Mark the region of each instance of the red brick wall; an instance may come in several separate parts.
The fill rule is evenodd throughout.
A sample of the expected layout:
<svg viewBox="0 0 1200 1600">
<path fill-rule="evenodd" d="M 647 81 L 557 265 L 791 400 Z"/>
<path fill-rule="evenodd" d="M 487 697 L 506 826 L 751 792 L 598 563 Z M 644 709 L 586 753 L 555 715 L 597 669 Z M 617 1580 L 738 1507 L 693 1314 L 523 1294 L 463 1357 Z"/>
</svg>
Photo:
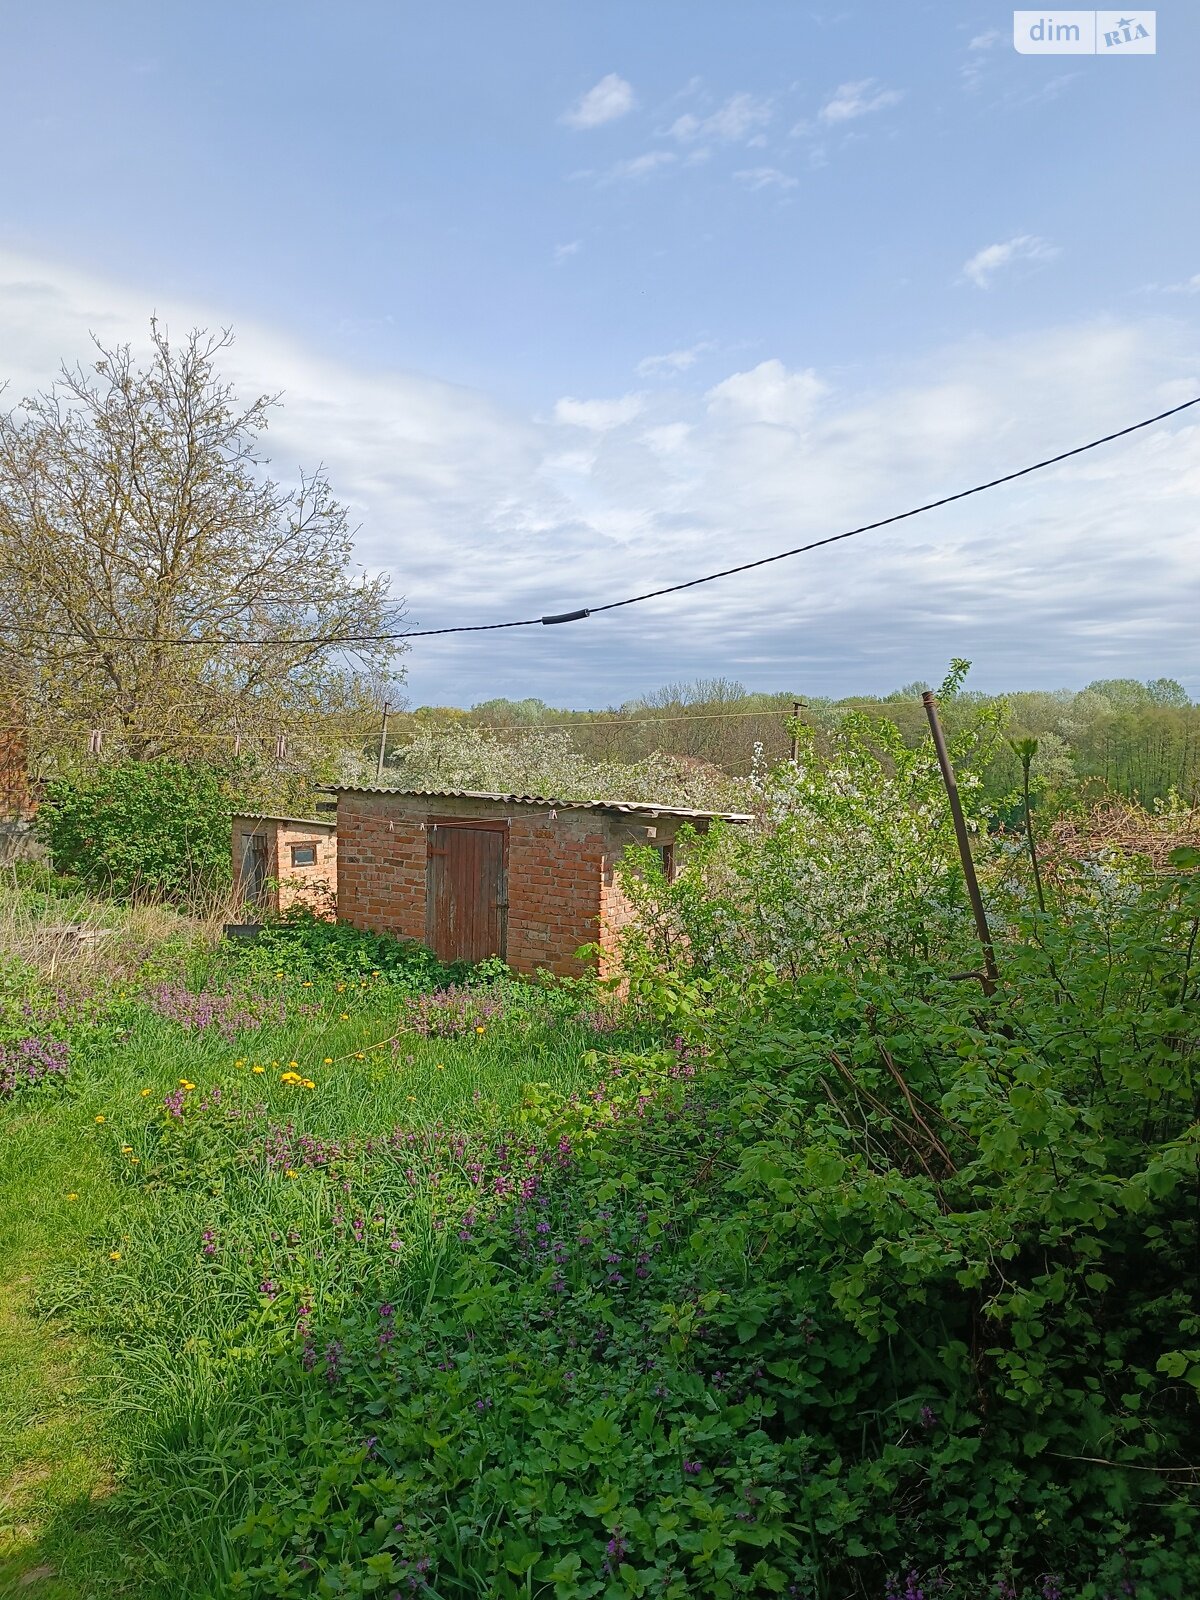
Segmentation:
<svg viewBox="0 0 1200 1600">
<path fill-rule="evenodd" d="M 27 745 L 25 728 L 18 708 L 0 700 L 0 817 L 8 818 L 29 816 L 33 810 L 29 790 L 27 772 Z"/>
<path fill-rule="evenodd" d="M 578 974 L 584 969 L 573 953 L 583 944 L 602 944 L 601 969 L 612 968 L 617 935 L 634 913 L 614 880 L 613 868 L 628 843 L 665 843 L 674 836 L 675 823 L 658 824 L 655 839 L 647 841 L 647 825 L 594 812 L 543 809 L 465 800 L 419 800 L 387 795 L 343 793 L 338 800 L 339 876 L 338 917 L 356 927 L 424 941 L 426 936 L 426 880 L 429 821 L 439 819 L 507 821 L 508 962 L 516 971 Z"/>
<path fill-rule="evenodd" d="M 342 794 L 338 799 L 339 876 L 338 918 L 362 929 L 425 941 L 427 833 L 420 828 L 425 813 L 403 808 L 390 797 L 366 794 Z"/>
<path fill-rule="evenodd" d="M 306 905 L 319 915 L 331 918 L 335 915 L 338 874 L 338 850 L 336 833 L 333 828 L 298 820 L 241 817 L 234 819 L 232 833 L 232 865 L 235 885 L 239 883 L 243 856 L 243 840 L 250 835 L 258 835 L 266 839 L 266 874 L 278 887 L 269 889 L 267 909 L 278 912 L 298 904 Z M 290 847 L 294 844 L 312 844 L 317 852 L 314 865 L 292 866 Z"/>
<path fill-rule="evenodd" d="M 556 818 L 531 810 L 528 816 L 518 816 L 510 823 L 508 869 L 508 962 L 517 971 L 545 970 L 559 974 L 578 974 L 585 969 L 574 953 L 581 945 L 598 943 L 607 839 L 603 816 L 588 812 L 560 811 Z"/>
<path fill-rule="evenodd" d="M 338 879 L 338 845 L 336 832 L 314 827 L 302 821 L 277 825 L 275 836 L 275 865 L 270 875 L 279 880 L 278 909 L 284 911 L 295 905 L 304 905 L 319 915 L 331 919 L 335 916 Z M 311 865 L 291 865 L 291 845 L 314 845 L 317 860 Z"/>
</svg>

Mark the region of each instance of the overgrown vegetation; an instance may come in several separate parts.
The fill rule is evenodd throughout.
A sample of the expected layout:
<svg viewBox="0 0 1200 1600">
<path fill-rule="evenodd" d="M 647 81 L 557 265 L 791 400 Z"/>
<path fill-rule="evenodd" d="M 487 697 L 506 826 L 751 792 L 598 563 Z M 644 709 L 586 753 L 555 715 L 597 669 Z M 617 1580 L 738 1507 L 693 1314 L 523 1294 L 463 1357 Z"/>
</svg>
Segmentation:
<svg viewBox="0 0 1200 1600">
<path fill-rule="evenodd" d="M 61 1508 L 23 1562 L 49 1561 L 82 1594 L 299 1596 L 802 1597 L 806 1600 L 1182 1600 L 1200 1585 L 1200 856 L 1184 815 L 1144 822 L 1152 857 L 1054 825 L 1042 743 L 1012 746 L 998 708 L 955 700 L 952 744 L 995 942 L 1001 983 L 989 997 L 934 754 L 868 714 L 845 715 L 756 785 L 757 826 L 694 839 L 669 883 L 652 851 L 631 857 L 626 880 L 643 913 L 627 949 L 628 993 L 445 968 L 421 948 L 296 918 L 245 948 L 195 946 L 88 992 L 11 973 L 5 1049 L 65 1046 L 68 1071 L 24 1075 L 1 1106 L 10 1203 L 54 1226 L 88 1211 L 39 1270 L 42 1311 L 85 1343 L 120 1485 L 100 1516 Z M 1030 780 L 996 806 L 984 776 L 1005 759 Z"/>
</svg>

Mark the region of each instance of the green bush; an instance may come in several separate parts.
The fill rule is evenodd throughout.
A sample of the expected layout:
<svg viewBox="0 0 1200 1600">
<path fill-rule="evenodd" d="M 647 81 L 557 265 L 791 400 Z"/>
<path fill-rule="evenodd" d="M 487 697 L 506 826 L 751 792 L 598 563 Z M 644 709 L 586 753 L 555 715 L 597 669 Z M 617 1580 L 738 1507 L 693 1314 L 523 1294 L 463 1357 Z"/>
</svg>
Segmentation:
<svg viewBox="0 0 1200 1600">
<path fill-rule="evenodd" d="M 231 881 L 230 817 L 235 803 L 212 769 L 164 760 L 104 766 L 77 778 L 50 780 L 38 818 L 38 833 L 49 849 L 56 872 L 68 873 L 87 888 L 113 897 L 182 900 L 223 890 Z"/>
</svg>

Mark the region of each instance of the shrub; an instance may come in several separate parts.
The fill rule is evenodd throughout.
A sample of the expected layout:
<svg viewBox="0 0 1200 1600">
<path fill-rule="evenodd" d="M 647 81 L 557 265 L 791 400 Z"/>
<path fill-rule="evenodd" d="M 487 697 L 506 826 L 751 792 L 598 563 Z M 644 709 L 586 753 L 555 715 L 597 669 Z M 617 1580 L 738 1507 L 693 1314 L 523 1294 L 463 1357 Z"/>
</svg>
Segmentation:
<svg viewBox="0 0 1200 1600">
<path fill-rule="evenodd" d="M 169 899 L 179 901 L 224 890 L 230 882 L 230 818 L 233 801 L 211 769 L 164 760 L 100 767 L 78 778 L 50 780 L 38 820 L 38 832 L 49 848 L 56 872 L 68 873 L 89 889 L 119 898 Z"/>
</svg>

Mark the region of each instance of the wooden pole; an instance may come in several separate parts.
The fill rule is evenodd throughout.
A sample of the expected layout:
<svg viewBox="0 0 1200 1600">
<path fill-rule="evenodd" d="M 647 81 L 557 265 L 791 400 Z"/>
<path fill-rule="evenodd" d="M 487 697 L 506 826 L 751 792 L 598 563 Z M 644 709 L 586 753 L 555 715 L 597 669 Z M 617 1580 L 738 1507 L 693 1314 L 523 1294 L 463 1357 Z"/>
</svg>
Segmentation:
<svg viewBox="0 0 1200 1600">
<path fill-rule="evenodd" d="M 923 693 L 923 701 L 933 738 L 943 779 L 947 792 L 966 884 L 984 959 L 984 973 L 980 975 L 981 986 L 988 997 L 995 993 L 999 977 L 992 939 L 975 870 L 955 776 L 938 715 L 936 697 L 930 690 Z"/>
<path fill-rule="evenodd" d="M 387 733 L 390 708 L 389 703 L 385 702 L 383 706 L 381 727 L 378 751 L 377 766 L 377 782 L 381 782 L 385 763 Z"/>
<path fill-rule="evenodd" d="M 793 765 L 798 762 L 798 736 L 794 724 L 791 731 L 790 748 L 790 759 Z M 798 718 L 804 703 L 798 700 L 793 700 L 793 725 Z"/>
</svg>

